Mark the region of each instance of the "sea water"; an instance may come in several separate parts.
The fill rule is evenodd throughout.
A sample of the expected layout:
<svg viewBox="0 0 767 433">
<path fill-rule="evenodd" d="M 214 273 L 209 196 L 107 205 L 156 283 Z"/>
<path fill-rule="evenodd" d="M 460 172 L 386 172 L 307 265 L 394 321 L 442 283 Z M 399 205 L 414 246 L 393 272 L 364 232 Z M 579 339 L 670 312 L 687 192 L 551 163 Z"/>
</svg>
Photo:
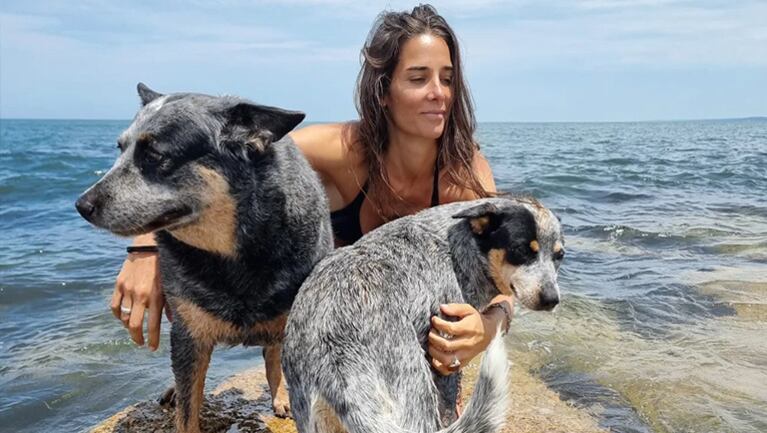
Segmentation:
<svg viewBox="0 0 767 433">
<path fill-rule="evenodd" d="M 566 400 L 594 415 L 602 426 L 617 432 L 767 432 L 767 119 L 743 120 L 618 123 L 480 123 L 477 138 L 493 170 L 499 190 L 533 194 L 562 218 L 566 238 L 566 257 L 560 272 L 562 303 L 553 314 L 518 311 L 509 336 L 510 357 L 539 377 Z M 164 322 L 160 349 L 153 353 L 135 346 L 107 307 L 128 241 L 91 227 L 74 209 L 75 198 L 109 169 L 118 153 L 115 139 L 130 121 L 0 120 L 0 431 L 80 431 L 94 425 L 129 404 L 158 396 L 172 381 L 169 358 L 168 322 Z M 257 348 L 234 348 L 215 351 L 207 382 L 213 385 L 234 373 L 262 362 Z"/>
</svg>

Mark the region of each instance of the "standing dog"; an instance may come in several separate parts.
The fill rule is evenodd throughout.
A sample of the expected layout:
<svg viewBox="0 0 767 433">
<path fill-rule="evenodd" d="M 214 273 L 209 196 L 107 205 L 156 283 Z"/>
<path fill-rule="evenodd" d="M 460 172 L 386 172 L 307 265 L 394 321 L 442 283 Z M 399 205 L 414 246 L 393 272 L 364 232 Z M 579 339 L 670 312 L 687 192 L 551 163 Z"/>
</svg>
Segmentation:
<svg viewBox="0 0 767 433">
<path fill-rule="evenodd" d="M 291 407 L 299 432 L 435 432 L 453 420 L 458 387 L 459 375 L 441 376 L 431 368 L 426 351 L 431 316 L 439 313 L 439 304 L 466 302 L 479 309 L 500 293 L 515 296 L 527 307 L 534 310 L 550 310 L 560 301 L 556 274 L 564 253 L 559 219 L 533 199 L 512 199 L 493 199 L 447 204 L 396 220 L 369 233 L 352 246 L 338 249 L 319 263 L 301 287 L 288 319 L 282 362 L 290 390 Z M 507 362 L 501 337 L 496 337 L 485 355 L 472 399 L 461 417 L 443 432 L 496 432 L 503 422 L 505 410 Z"/>
<path fill-rule="evenodd" d="M 333 249 L 328 206 L 321 183 L 292 141 L 282 138 L 304 118 L 304 114 L 258 105 L 239 98 L 185 93 L 162 95 L 139 83 L 138 89 L 143 105 L 130 126 L 118 139 L 121 154 L 110 171 L 76 201 L 79 213 L 92 224 L 126 237 L 155 231 L 158 242 L 163 290 L 174 317 L 171 330 L 171 358 L 175 378 L 176 420 L 178 432 L 198 432 L 205 377 L 213 347 L 218 343 L 263 346 L 268 380 L 276 414 L 286 416 L 289 410 L 286 392 L 282 384 L 279 358 L 286 316 L 299 287 L 316 263 Z"/>
</svg>

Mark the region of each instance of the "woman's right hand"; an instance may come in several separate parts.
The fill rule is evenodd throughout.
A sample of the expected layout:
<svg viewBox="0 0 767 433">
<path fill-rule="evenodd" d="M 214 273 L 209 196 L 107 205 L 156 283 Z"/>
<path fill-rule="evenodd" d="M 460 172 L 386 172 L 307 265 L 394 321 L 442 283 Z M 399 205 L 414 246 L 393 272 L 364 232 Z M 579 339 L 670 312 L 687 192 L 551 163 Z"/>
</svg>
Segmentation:
<svg viewBox="0 0 767 433">
<path fill-rule="evenodd" d="M 140 253 L 130 253 L 126 259 L 117 278 L 115 287 L 110 306 L 113 313 L 128 329 L 133 341 L 140 346 L 144 345 L 143 324 L 145 311 L 149 309 L 147 328 L 149 350 L 153 351 L 157 349 L 159 344 L 162 311 L 165 303 L 160 283 L 159 264 L 159 255 L 155 252 L 142 252 Z M 134 245 L 154 245 L 153 234 L 138 236 L 134 241 Z"/>
</svg>

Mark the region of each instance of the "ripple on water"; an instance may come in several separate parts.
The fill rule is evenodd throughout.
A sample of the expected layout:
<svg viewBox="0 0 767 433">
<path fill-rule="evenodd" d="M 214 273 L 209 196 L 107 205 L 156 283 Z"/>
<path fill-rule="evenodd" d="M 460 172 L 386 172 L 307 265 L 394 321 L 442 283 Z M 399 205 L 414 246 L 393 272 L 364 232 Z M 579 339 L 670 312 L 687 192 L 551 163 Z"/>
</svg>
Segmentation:
<svg viewBox="0 0 767 433">
<path fill-rule="evenodd" d="M 715 298 L 733 309 L 738 317 L 743 319 L 763 322 L 767 321 L 767 270 L 760 267 L 750 267 L 732 268 L 719 267 L 701 271 L 688 273 L 687 277 L 696 284 L 696 288 L 701 293 Z"/>
</svg>

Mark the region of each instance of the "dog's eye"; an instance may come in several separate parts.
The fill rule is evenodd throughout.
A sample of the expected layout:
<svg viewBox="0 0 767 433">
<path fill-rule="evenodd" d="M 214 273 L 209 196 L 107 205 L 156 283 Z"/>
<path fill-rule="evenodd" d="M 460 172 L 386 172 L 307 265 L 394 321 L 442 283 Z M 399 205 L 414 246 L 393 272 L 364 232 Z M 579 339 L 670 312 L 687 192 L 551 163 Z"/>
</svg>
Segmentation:
<svg viewBox="0 0 767 433">
<path fill-rule="evenodd" d="M 148 161 L 155 164 L 160 163 L 163 159 L 163 155 L 152 148 L 151 147 L 147 147 L 146 149 L 145 147 L 145 154 Z"/>
<path fill-rule="evenodd" d="M 553 259 L 558 261 L 563 259 L 565 254 L 565 251 L 562 249 L 553 254 Z"/>
</svg>

